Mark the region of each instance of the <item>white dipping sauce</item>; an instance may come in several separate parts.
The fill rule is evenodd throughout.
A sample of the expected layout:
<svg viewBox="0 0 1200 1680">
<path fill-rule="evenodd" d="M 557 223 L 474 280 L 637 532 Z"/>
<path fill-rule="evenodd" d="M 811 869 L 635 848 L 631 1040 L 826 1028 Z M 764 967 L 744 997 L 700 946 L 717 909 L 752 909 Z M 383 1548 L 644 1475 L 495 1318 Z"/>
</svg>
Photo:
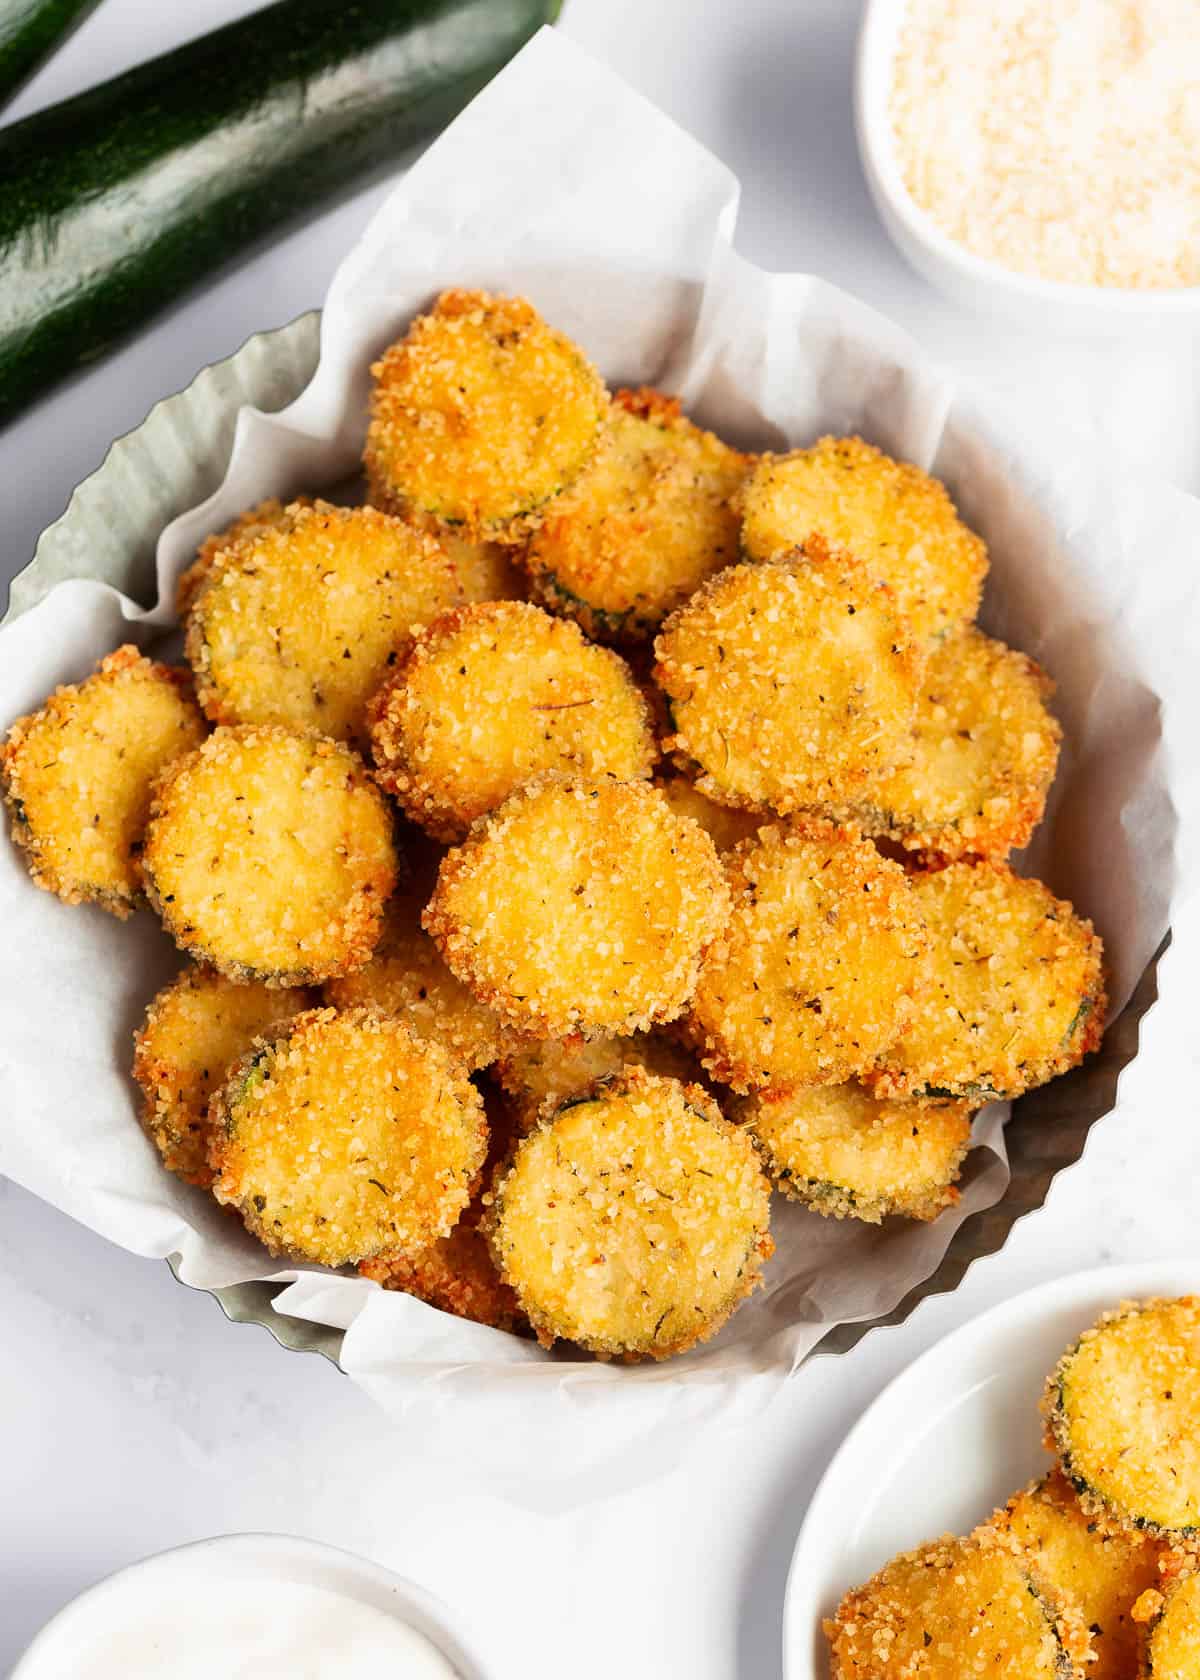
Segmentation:
<svg viewBox="0 0 1200 1680">
<path fill-rule="evenodd" d="M 386 1680 L 461 1680 L 457 1670 L 424 1635 L 385 1611 L 320 1587 L 260 1577 L 243 1581 L 192 1579 L 141 1582 L 97 1605 L 87 1627 L 64 1631 L 29 1678 L 35 1680 L 215 1680 L 357 1680 L 358 1675 Z"/>
</svg>

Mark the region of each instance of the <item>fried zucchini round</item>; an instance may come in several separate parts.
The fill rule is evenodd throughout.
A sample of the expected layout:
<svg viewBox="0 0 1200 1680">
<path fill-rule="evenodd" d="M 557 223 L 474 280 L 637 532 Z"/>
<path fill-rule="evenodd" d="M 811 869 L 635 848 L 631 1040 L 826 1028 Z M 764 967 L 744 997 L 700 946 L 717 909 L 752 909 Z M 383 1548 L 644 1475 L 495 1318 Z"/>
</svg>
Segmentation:
<svg viewBox="0 0 1200 1680">
<path fill-rule="evenodd" d="M 321 502 L 286 509 L 287 522 L 255 526 L 250 534 L 218 553 L 192 600 L 186 624 L 186 648 L 204 710 L 215 723 L 274 723 L 317 730 L 336 739 L 363 739 L 367 701 L 407 649 L 415 631 L 446 609 L 477 598 L 477 589 L 488 587 L 487 570 L 461 568 L 437 540 L 372 507 L 345 508 Z"/>
<path fill-rule="evenodd" d="M 1176 1574 L 1163 1593 L 1150 1587 L 1134 1610 L 1136 1619 L 1146 1624 L 1142 1645 L 1141 1664 L 1137 1671 L 1140 1680 L 1200 1680 L 1200 1572 Z M 1134 1673 L 1132 1666 L 1125 1672 Z"/>
<path fill-rule="evenodd" d="M 515 1291 L 501 1278 L 487 1240 L 476 1224 L 464 1215 L 449 1235 L 411 1256 L 394 1250 L 359 1263 L 359 1274 L 390 1290 L 407 1293 L 442 1312 L 508 1332 L 524 1328 L 526 1321 Z"/>
<path fill-rule="evenodd" d="M 668 620 L 656 642 L 655 678 L 667 697 L 674 733 L 663 743 L 686 772 L 696 771 L 700 791 L 721 803 L 783 813 L 814 806 L 836 807 L 862 797 L 904 755 L 913 722 L 925 662 L 886 592 L 857 560 L 814 537 L 804 549 L 769 563 L 732 566 L 707 583 Z"/>
<path fill-rule="evenodd" d="M 274 1042 L 263 1041 L 237 1064 L 213 1101 L 210 1152 L 216 1200 L 238 1208 L 248 1229 L 274 1254 L 294 1256 L 331 1266 L 357 1262 L 392 1248 L 416 1251 L 449 1234 L 473 1193 L 485 1159 L 487 1135 L 482 1099 L 460 1067 L 439 1045 L 418 1039 L 403 1022 L 369 1008 L 315 1009 L 295 1018 Z"/>
<path fill-rule="evenodd" d="M 499 1273 L 487 1239 L 479 1228 L 484 1212 L 484 1200 L 497 1164 L 506 1159 L 514 1134 L 503 1105 L 485 1100 L 490 1132 L 488 1153 L 481 1184 L 449 1235 L 416 1252 L 389 1250 L 359 1264 L 359 1273 L 389 1290 L 407 1293 L 446 1313 L 506 1331 L 527 1330 L 528 1325 L 514 1291 Z"/>
<path fill-rule="evenodd" d="M 604 383 L 578 346 L 546 324 L 527 300 L 477 291 L 448 290 L 372 368 L 375 384 L 364 458 L 373 502 L 405 516 L 430 516 L 473 537 L 515 540 L 527 530 L 550 502 L 572 484 L 594 455 L 607 407 Z"/>
<path fill-rule="evenodd" d="M 516 1125 L 522 1132 L 532 1129 L 545 1109 L 556 1109 L 600 1080 L 615 1076 L 629 1064 L 688 1083 L 697 1081 L 698 1070 L 684 1049 L 662 1033 L 639 1033 L 624 1037 L 549 1039 L 526 1043 L 512 1049 L 498 1061 L 495 1072 Z"/>
<path fill-rule="evenodd" d="M 878 1100 L 856 1082 L 814 1087 L 775 1097 L 758 1094 L 747 1098 L 741 1115 L 761 1147 L 771 1179 L 779 1190 L 824 1215 L 877 1224 L 892 1214 L 928 1222 L 959 1199 L 955 1186 L 970 1143 L 971 1111 L 969 1105 Z"/>
<path fill-rule="evenodd" d="M 687 1026 L 709 1072 L 741 1092 L 762 1087 L 777 1095 L 806 1085 L 838 1084 L 860 1075 L 910 1022 L 921 981 L 927 936 L 921 911 L 902 868 L 881 855 L 854 827 L 813 818 L 761 829 L 756 838 L 737 847 L 725 860 L 734 905 L 727 927 L 703 966 Z"/>
<path fill-rule="evenodd" d="M 878 1095 L 962 1099 L 980 1103 L 997 1098 L 1013 1098 L 1071 1068 L 1100 1044 L 1106 1007 L 1101 943 L 1089 922 L 1076 917 L 1070 904 L 1054 897 L 1041 881 L 1017 876 L 1003 863 L 957 862 L 944 869 L 912 876 L 913 892 L 929 926 L 931 941 L 926 966 L 929 995 L 911 1028 L 885 1052 L 867 1080 Z"/>
<path fill-rule="evenodd" d="M 255 537 L 263 530 L 289 528 L 295 509 L 312 506 L 314 499 L 310 497 L 297 497 L 285 504 L 277 498 L 268 498 L 239 515 L 222 531 L 212 534 L 199 546 L 195 559 L 180 577 L 176 591 L 176 610 L 181 620 L 185 618 L 196 595 L 219 554 Z"/>
<path fill-rule="evenodd" d="M 205 734 L 205 724 L 192 698 L 187 673 L 144 658 L 133 645 L 125 645 L 106 657 L 81 684 L 60 686 L 37 711 L 14 722 L 0 750 L 0 785 L 10 813 L 13 839 L 24 849 L 33 882 L 70 904 L 92 902 L 124 919 L 141 897 L 137 858 L 149 813 L 153 780 L 166 765 L 196 747 Z"/>
<path fill-rule="evenodd" d="M 750 559 L 770 559 L 803 543 L 814 533 L 855 553 L 894 594 L 897 606 L 923 642 L 975 618 L 988 565 L 984 542 L 961 522 L 943 484 L 909 463 L 893 460 L 859 438 L 823 437 L 812 448 L 761 458 L 743 493 L 741 547 Z"/>
<path fill-rule="evenodd" d="M 1006 1675 L 1023 1680 L 1063 1680 L 1083 1676 L 1088 1647 L 1087 1630 L 1076 1612 L 1060 1610 L 1048 1601 L 1041 1586 L 1008 1547 L 986 1534 L 963 1539 L 946 1536 L 892 1560 L 865 1585 L 848 1593 L 824 1628 L 830 1642 L 835 1680 L 965 1680 L 965 1676 Z"/>
<path fill-rule="evenodd" d="M 553 776 L 526 785 L 444 860 L 424 921 L 453 973 L 516 1027 L 536 1037 L 630 1033 L 679 1016 L 691 995 L 703 955 L 724 924 L 730 899 L 712 841 L 693 821 L 676 817 L 660 794 L 646 782 L 573 783 Z"/>
<path fill-rule="evenodd" d="M 747 474 L 748 458 L 682 417 L 679 403 L 652 389 L 616 392 L 595 459 L 534 532 L 521 558 L 532 578 L 535 595 L 548 606 L 577 619 L 589 635 L 605 640 L 640 640 L 650 636 L 665 617 L 709 577 L 738 560 L 739 515 L 732 501 Z"/>
<path fill-rule="evenodd" d="M 1048 1382 L 1043 1402 L 1049 1441 L 1085 1510 L 1118 1526 L 1141 1529 L 1163 1538 L 1193 1544 L 1200 1535 L 1200 1298 L 1128 1302 L 1103 1317 L 1066 1352 Z"/>
<path fill-rule="evenodd" d="M 356 970 L 368 960 L 379 937 L 385 903 L 396 883 L 398 863 L 387 804 L 361 761 L 348 747 L 322 737 L 269 726 L 218 728 L 200 748 L 172 764 L 157 783 L 141 860 L 148 896 L 179 947 L 236 981 L 260 980 L 279 986 L 311 983 Z"/>
<path fill-rule="evenodd" d="M 1093 1660 L 1086 1671 L 1090 1680 L 1130 1680 L 1137 1666 L 1138 1630 L 1131 1613 L 1136 1599 L 1157 1582 L 1160 1547 L 1146 1536 L 1105 1531 L 1083 1511 L 1071 1488 L 1061 1474 L 1053 1472 L 1016 1495 L 991 1521 L 990 1528 L 1011 1540 L 1035 1576 L 1048 1582 L 1060 1598 L 1075 1605 L 1092 1634 Z"/>
<path fill-rule="evenodd" d="M 371 960 L 355 972 L 327 982 L 323 990 L 328 1003 L 338 1008 L 372 1004 L 385 1013 L 401 1017 L 418 1038 L 439 1043 L 470 1072 L 490 1066 L 511 1042 L 512 1034 L 493 1011 L 480 1001 L 448 970 L 433 941 L 420 925 L 421 906 L 410 894 L 401 892 L 390 901 L 382 935 Z"/>
<path fill-rule="evenodd" d="M 311 1007 L 315 999 L 309 990 L 271 988 L 260 983 L 238 984 L 207 968 L 188 967 L 154 997 L 135 1036 L 133 1075 L 143 1094 L 142 1124 L 167 1168 L 186 1182 L 209 1188 L 214 1177 L 208 1158 L 210 1097 L 223 1081 L 231 1065 L 249 1050 L 257 1037 L 286 1018 Z"/>
<path fill-rule="evenodd" d="M 742 841 L 753 837 L 761 825 L 761 819 L 757 814 L 716 803 L 706 795 L 685 775 L 674 773 L 656 777 L 654 782 L 677 815 L 693 818 L 708 833 L 719 853 L 727 852 Z"/>
<path fill-rule="evenodd" d="M 561 1337 L 600 1354 L 662 1358 L 683 1351 L 712 1335 L 761 1280 L 761 1264 L 769 1255 L 769 1188 L 749 1139 L 725 1121 L 702 1089 L 629 1067 L 558 1109 L 517 1146 L 510 1168 L 498 1177 L 486 1226 L 498 1266 L 513 1287 L 543 1346 Z"/>
<path fill-rule="evenodd" d="M 1055 686 L 1035 662 L 970 626 L 947 635 L 932 651 L 914 722 L 910 756 L 887 776 L 873 793 L 871 807 L 855 812 L 866 831 L 949 861 L 968 854 L 1003 858 L 1011 849 L 1025 847 L 1042 816 L 1057 764 L 1061 729 L 1044 704 Z"/>
<path fill-rule="evenodd" d="M 577 625 L 557 619 L 528 602 L 489 602 L 440 615 L 418 638 L 392 678 L 374 698 L 368 712 L 372 748 L 380 779 L 414 821 L 441 840 L 460 840 L 475 820 L 498 807 L 514 790 L 541 773 L 556 770 L 589 778 L 610 775 L 622 780 L 648 777 L 656 754 L 648 707 L 627 666 L 616 654 L 587 642 Z"/>
</svg>

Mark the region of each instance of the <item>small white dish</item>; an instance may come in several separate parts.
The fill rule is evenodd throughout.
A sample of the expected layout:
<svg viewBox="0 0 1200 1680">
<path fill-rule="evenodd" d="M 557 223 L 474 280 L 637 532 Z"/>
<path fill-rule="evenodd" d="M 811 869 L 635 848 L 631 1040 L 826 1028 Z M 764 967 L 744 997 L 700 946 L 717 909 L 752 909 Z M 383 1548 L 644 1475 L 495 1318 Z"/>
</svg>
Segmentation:
<svg viewBox="0 0 1200 1680">
<path fill-rule="evenodd" d="M 1199 1258 L 1116 1266 L 1072 1274 L 1023 1293 L 981 1315 L 941 1340 L 891 1383 L 864 1414 L 832 1460 L 808 1508 L 793 1557 L 785 1597 L 783 1647 L 785 1680 L 829 1680 L 828 1646 L 820 1627 L 848 1589 L 864 1582 L 890 1558 L 944 1532 L 967 1533 L 1016 1490 L 1049 1467 L 1038 1406 L 1046 1376 L 1077 1335 L 1120 1300 L 1200 1292 Z"/>
<path fill-rule="evenodd" d="M 145 1605 L 183 1585 L 209 1603 L 218 1615 L 222 1582 L 236 1582 L 240 1588 L 256 1582 L 309 1586 L 379 1611 L 424 1636 L 446 1660 L 459 1680 L 496 1680 L 450 1610 L 427 1591 L 358 1555 L 309 1540 L 273 1534 L 241 1534 L 203 1540 L 151 1556 L 112 1575 L 75 1598 L 41 1630 L 11 1673 L 10 1680 L 65 1680 L 72 1672 L 71 1653 L 85 1648 L 89 1634 L 107 1632 L 126 1602 Z"/>
<path fill-rule="evenodd" d="M 867 184 L 885 226 L 902 254 L 919 273 L 961 306 L 1037 330 L 1107 335 L 1200 317 L 1200 287 L 1144 290 L 1065 284 L 1014 271 L 978 256 L 946 235 L 912 198 L 905 185 L 895 155 L 889 109 L 894 55 L 908 0 L 867 0 L 860 27 L 855 73 L 854 105 L 858 144 Z"/>
</svg>

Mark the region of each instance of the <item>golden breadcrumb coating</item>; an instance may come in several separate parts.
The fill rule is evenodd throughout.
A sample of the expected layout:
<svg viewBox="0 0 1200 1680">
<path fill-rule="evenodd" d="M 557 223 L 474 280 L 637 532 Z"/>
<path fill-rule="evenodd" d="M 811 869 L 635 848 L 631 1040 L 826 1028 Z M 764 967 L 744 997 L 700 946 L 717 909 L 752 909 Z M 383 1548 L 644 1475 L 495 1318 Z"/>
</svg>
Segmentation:
<svg viewBox="0 0 1200 1680">
<path fill-rule="evenodd" d="M 461 1318 L 510 1332 L 523 1328 L 527 1322 L 515 1292 L 500 1275 L 486 1238 L 475 1223 L 465 1214 L 449 1235 L 410 1256 L 395 1250 L 359 1263 L 360 1274 L 387 1289 L 406 1293 L 442 1311 Z"/>
<path fill-rule="evenodd" d="M 654 782 L 677 814 L 693 818 L 708 833 L 719 853 L 727 852 L 742 841 L 753 837 L 763 822 L 759 814 L 716 803 L 706 795 L 684 774 L 670 773 L 655 778 Z"/>
<path fill-rule="evenodd" d="M 701 1078 L 698 1067 L 684 1049 L 664 1033 L 640 1033 L 623 1037 L 546 1039 L 515 1046 L 499 1059 L 494 1072 L 505 1094 L 516 1127 L 523 1132 L 531 1130 L 546 1109 L 555 1109 L 599 1081 L 616 1075 L 629 1064 L 691 1084 Z"/>
<path fill-rule="evenodd" d="M 9 809 L 13 839 L 24 849 L 34 883 L 69 903 L 92 902 L 124 919 L 141 897 L 137 858 L 149 812 L 153 780 L 166 765 L 195 747 L 205 735 L 205 724 L 192 698 L 188 673 L 144 658 L 133 645 L 125 645 L 106 657 L 81 684 L 60 686 L 37 711 L 15 721 L 0 749 L 0 788 Z"/>
<path fill-rule="evenodd" d="M 674 732 L 663 744 L 685 771 L 695 773 L 700 791 L 721 803 L 786 813 L 811 806 L 837 806 L 869 797 L 871 787 L 900 760 L 908 744 L 925 662 L 887 593 L 855 558 L 814 538 L 800 551 L 771 562 L 732 566 L 707 583 L 667 621 L 655 644 L 655 678 L 668 699 Z"/>
<path fill-rule="evenodd" d="M 468 607 L 441 615 L 423 633 L 368 708 L 371 744 L 380 779 L 412 819 L 441 840 L 462 839 L 474 821 L 496 808 L 517 788 L 543 772 L 556 770 L 592 779 L 609 774 L 623 780 L 649 776 L 656 754 L 648 707 L 628 667 L 615 653 L 587 642 L 577 624 L 557 619 L 529 603 L 506 601 Z"/>
<path fill-rule="evenodd" d="M 1134 1619 L 1143 1626 L 1140 1664 L 1136 1672 L 1140 1680 L 1196 1680 L 1200 1675 L 1200 1575 L 1194 1568 L 1189 1572 L 1177 1573 L 1164 1584 L 1164 1592 L 1149 1587 L 1134 1607 Z M 1131 1666 L 1126 1672 L 1131 1675 L 1135 1672 Z"/>
<path fill-rule="evenodd" d="M 208 1108 L 212 1094 L 223 1082 L 231 1065 L 250 1049 L 256 1038 L 281 1021 L 312 1006 L 314 995 L 305 988 L 279 989 L 258 983 L 238 984 L 210 969 L 188 966 L 154 997 L 134 1038 L 133 1075 L 143 1094 L 141 1117 L 144 1129 L 157 1147 L 165 1166 L 187 1182 L 209 1188 L 214 1178 L 207 1154 L 210 1135 Z"/>
<path fill-rule="evenodd" d="M 991 1520 L 990 1528 L 1010 1541 L 1032 1575 L 1048 1582 L 1060 1598 L 1075 1605 L 1092 1634 L 1093 1661 L 1087 1669 L 1088 1680 L 1131 1680 L 1137 1666 L 1138 1630 L 1131 1614 L 1135 1600 L 1158 1581 L 1161 1547 L 1147 1536 L 1106 1531 L 1083 1511 L 1070 1485 L 1056 1470 L 1017 1494 Z"/>
<path fill-rule="evenodd" d="M 514 541 L 528 529 L 549 503 L 571 485 L 594 455 L 607 404 L 603 382 L 580 348 L 546 324 L 526 299 L 449 289 L 372 368 L 375 384 L 364 459 L 374 503 L 406 516 L 430 515 L 470 536 Z"/>
<path fill-rule="evenodd" d="M 1063 1356 L 1048 1382 L 1043 1401 L 1048 1441 L 1086 1511 L 1115 1526 L 1134 1528 L 1193 1547 L 1200 1541 L 1200 1297 L 1126 1302 L 1100 1319 Z"/>
<path fill-rule="evenodd" d="M 810 448 L 761 458 L 743 493 L 741 546 L 748 559 L 770 559 L 807 541 L 814 533 L 853 552 L 894 593 L 896 604 L 920 640 L 927 640 L 975 618 L 988 565 L 985 545 L 960 520 L 943 484 L 910 464 L 894 460 L 857 437 L 826 437 Z"/>
<path fill-rule="evenodd" d="M 490 1129 L 488 1157 L 481 1185 L 449 1235 L 412 1254 L 393 1249 L 359 1264 L 359 1273 L 388 1289 L 407 1293 L 446 1313 L 506 1331 L 528 1331 L 528 1324 L 515 1293 L 499 1273 L 487 1239 L 479 1227 L 484 1211 L 484 1196 L 496 1166 L 507 1156 L 514 1134 L 502 1116 L 502 1106 L 485 1101 Z"/>
<path fill-rule="evenodd" d="M 314 497 L 300 496 L 285 503 L 276 498 L 268 498 L 237 516 L 225 529 L 209 536 L 198 548 L 196 558 L 180 577 L 176 591 L 176 611 L 181 620 L 185 618 L 196 594 L 217 557 L 226 549 L 236 547 L 267 529 L 285 529 L 290 526 L 295 509 L 313 506 Z"/>
<path fill-rule="evenodd" d="M 445 545 L 374 507 L 340 507 L 320 502 L 288 508 L 286 522 L 260 526 L 217 555 L 192 599 L 186 626 L 186 653 L 195 673 L 200 701 L 210 719 L 218 723 L 274 723 L 317 730 L 336 739 L 364 739 L 366 703 L 408 648 L 415 633 L 443 610 L 480 598 L 490 579 L 476 567 L 460 568 Z"/>
<path fill-rule="evenodd" d="M 770 1178 L 779 1190 L 824 1215 L 878 1224 L 890 1214 L 928 1221 L 959 1200 L 955 1186 L 970 1143 L 971 1111 L 969 1105 L 876 1099 L 856 1082 L 805 1088 L 783 1096 L 753 1095 L 746 1099 L 740 1114 L 760 1145 Z"/>
<path fill-rule="evenodd" d="M 689 1032 L 713 1076 L 741 1091 L 764 1087 L 777 1094 L 812 1084 L 838 1084 L 862 1074 L 910 1023 L 922 974 L 927 936 L 921 911 L 902 868 L 878 852 L 854 827 L 813 818 L 764 829 L 725 857 L 734 906 L 727 927 L 704 963 L 689 1017 Z"/>
<path fill-rule="evenodd" d="M 834 1680 L 966 1680 L 984 1676 L 1017 1680 L 1082 1680 L 1089 1653 L 1089 1634 L 1077 1611 L 1054 1604 L 1008 1546 L 984 1532 L 965 1539 L 946 1536 L 893 1559 L 864 1586 L 849 1592 L 823 1628 L 830 1643 Z"/>
<path fill-rule="evenodd" d="M 1106 1007 L 1101 943 L 1089 922 L 1076 917 L 1070 904 L 1054 897 L 1042 882 L 1017 876 L 1004 864 L 983 861 L 954 863 L 943 870 L 912 876 L 913 892 L 929 926 L 931 941 L 925 969 L 928 993 L 911 1028 L 884 1053 L 867 1080 L 879 1095 L 964 1098 L 975 1102 L 1015 1097 L 1076 1065 L 1101 1042 Z"/>
<path fill-rule="evenodd" d="M 421 902 L 403 890 L 390 900 L 382 936 L 370 961 L 356 972 L 328 981 L 323 990 L 327 1002 L 339 1008 L 372 1003 L 382 1011 L 402 1018 L 419 1039 L 436 1041 L 471 1072 L 491 1065 L 512 1041 L 512 1035 L 496 1013 L 482 1003 L 447 968 L 432 939 L 421 927 Z"/>
<path fill-rule="evenodd" d="M 457 1063 L 436 1044 L 418 1039 L 403 1022 L 368 1007 L 345 1010 L 315 1009 L 295 1018 L 275 1041 L 264 1039 L 236 1065 L 213 1100 L 210 1154 L 216 1200 L 237 1207 L 250 1231 L 272 1252 L 335 1266 L 357 1262 L 389 1248 L 420 1249 L 449 1234 L 472 1195 L 486 1155 L 487 1130 L 481 1097 Z"/>
<path fill-rule="evenodd" d="M 664 1358 L 711 1336 L 761 1280 L 761 1263 L 770 1255 L 769 1190 L 749 1138 L 727 1123 L 702 1088 L 628 1068 L 550 1114 L 516 1148 L 510 1168 L 498 1177 L 485 1227 L 498 1265 L 513 1288 L 544 1346 L 561 1337 L 601 1354 Z"/>
<path fill-rule="evenodd" d="M 219 727 L 198 750 L 174 762 L 157 783 L 142 858 L 146 889 L 168 932 L 187 953 L 238 981 L 260 979 L 275 985 L 306 984 L 354 971 L 368 960 L 379 937 L 384 905 L 396 882 L 398 865 L 387 803 L 357 755 L 339 742 L 274 726 Z"/>
<path fill-rule="evenodd" d="M 592 785 L 549 776 L 518 791 L 444 860 L 424 921 L 454 974 L 519 1029 L 540 1037 L 629 1033 L 679 1016 L 691 995 L 702 956 L 724 925 L 730 899 L 710 838 L 690 819 L 676 817 L 661 795 L 647 783 L 606 781 Z"/>
<path fill-rule="evenodd" d="M 871 804 L 854 812 L 868 832 L 949 860 L 968 855 L 1003 857 L 1027 844 L 1042 815 L 1057 765 L 1061 728 L 1044 705 L 1054 685 L 1034 661 L 969 626 L 948 634 L 932 651 L 913 726 L 911 754 L 871 793 Z"/>
<path fill-rule="evenodd" d="M 737 560 L 740 517 L 733 500 L 747 473 L 748 458 L 684 418 L 678 401 L 648 389 L 616 392 L 594 461 L 552 508 L 521 554 L 539 600 L 577 619 L 589 635 L 602 639 L 639 640 L 650 636 L 665 617 L 709 577 Z"/>
</svg>

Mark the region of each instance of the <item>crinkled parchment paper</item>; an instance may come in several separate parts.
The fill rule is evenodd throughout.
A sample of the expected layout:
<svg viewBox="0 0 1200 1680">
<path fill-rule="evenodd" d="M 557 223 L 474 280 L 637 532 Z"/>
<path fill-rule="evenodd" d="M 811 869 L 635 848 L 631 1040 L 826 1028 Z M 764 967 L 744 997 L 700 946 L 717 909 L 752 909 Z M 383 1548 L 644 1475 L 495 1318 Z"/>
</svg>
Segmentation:
<svg viewBox="0 0 1200 1680">
<path fill-rule="evenodd" d="M 173 583 L 201 537 L 262 496 L 331 486 L 354 469 L 362 443 L 370 362 L 440 287 L 454 283 L 528 294 L 552 322 L 581 340 L 612 384 L 649 382 L 679 392 L 699 420 L 747 448 L 799 445 L 824 431 L 857 432 L 943 476 L 993 552 L 984 623 L 1043 662 L 1055 677 L 1067 744 L 1051 807 L 1028 863 L 1096 920 L 1110 951 L 1114 1012 L 1123 1007 L 1173 919 L 1177 936 L 1168 971 L 1180 984 L 1183 891 L 1196 877 L 1197 754 L 1186 732 L 1200 714 L 1198 573 L 1200 506 L 1175 491 L 1124 480 L 1107 460 L 1082 457 L 1047 434 L 1044 415 L 1018 426 L 981 417 L 909 340 L 855 300 L 813 277 L 767 275 L 733 252 L 738 183 L 720 164 L 621 83 L 548 31 L 535 39 L 405 177 L 340 267 L 324 311 L 320 371 L 294 405 L 275 416 L 243 411 L 227 479 L 210 501 L 167 528 L 158 547 L 160 603 L 149 612 L 99 582 L 66 582 L 0 632 L 0 724 L 38 703 L 56 682 L 77 678 L 124 637 L 152 645 L 172 626 Z M 963 1218 L 1003 1198 L 1008 1181 L 1000 1107 L 981 1115 L 959 1207 L 928 1227 L 895 1222 L 879 1230 L 826 1220 L 777 1199 L 769 1281 L 713 1343 L 669 1364 L 634 1368 L 550 1357 L 528 1343 L 450 1317 L 356 1278 L 278 1266 L 213 1204 L 164 1173 L 138 1127 L 129 1069 L 131 1034 L 149 998 L 178 960 L 148 911 L 123 925 L 96 910 L 69 908 L 33 887 L 14 848 L 0 844 L 0 1168 L 107 1238 L 145 1256 L 176 1256 L 183 1281 L 204 1288 L 267 1278 L 289 1283 L 275 1310 L 344 1329 L 343 1369 L 433 1451 L 472 1451 L 484 1476 L 552 1503 L 661 1469 L 702 1422 L 736 1423 L 759 1410 L 831 1326 L 885 1314 L 937 1267 Z M 1087 1090 L 1066 1085 L 1044 1124 L 1060 1124 Z"/>
</svg>

